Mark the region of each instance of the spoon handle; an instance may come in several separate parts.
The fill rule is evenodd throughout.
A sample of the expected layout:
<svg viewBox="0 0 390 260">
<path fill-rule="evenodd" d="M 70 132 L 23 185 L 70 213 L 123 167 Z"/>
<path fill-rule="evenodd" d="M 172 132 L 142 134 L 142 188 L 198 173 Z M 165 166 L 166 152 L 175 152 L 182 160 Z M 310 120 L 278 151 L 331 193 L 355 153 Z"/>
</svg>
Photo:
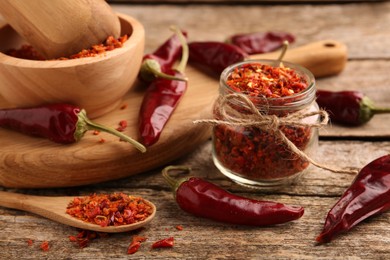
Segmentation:
<svg viewBox="0 0 390 260">
<path fill-rule="evenodd" d="M 58 215 L 54 212 L 65 212 L 67 204 L 70 200 L 64 200 L 63 197 L 56 197 L 38 196 L 22 194 L 17 193 L 0 191 L 0 206 L 15 209 L 31 212 L 48 218 L 53 218 L 53 215 Z"/>
<path fill-rule="evenodd" d="M 0 191 L 0 206 L 16 209 L 23 210 L 25 209 L 25 206 L 23 202 L 24 201 L 27 199 L 27 195 L 8 192 Z"/>
</svg>

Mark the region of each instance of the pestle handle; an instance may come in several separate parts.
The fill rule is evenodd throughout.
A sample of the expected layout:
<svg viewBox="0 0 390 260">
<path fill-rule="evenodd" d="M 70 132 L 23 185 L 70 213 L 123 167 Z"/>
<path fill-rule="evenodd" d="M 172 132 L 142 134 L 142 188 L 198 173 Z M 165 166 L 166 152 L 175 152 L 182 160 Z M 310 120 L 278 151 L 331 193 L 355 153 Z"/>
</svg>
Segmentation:
<svg viewBox="0 0 390 260">
<path fill-rule="evenodd" d="M 118 18 L 108 4 L 103 0 L 36 0 L 32 1 L 20 0 L 0 0 L 0 12 L 11 26 L 30 44 L 48 59 L 68 56 L 77 53 L 83 49 L 102 42 L 110 35 L 115 37 L 119 37 L 120 31 L 120 23 Z"/>
</svg>

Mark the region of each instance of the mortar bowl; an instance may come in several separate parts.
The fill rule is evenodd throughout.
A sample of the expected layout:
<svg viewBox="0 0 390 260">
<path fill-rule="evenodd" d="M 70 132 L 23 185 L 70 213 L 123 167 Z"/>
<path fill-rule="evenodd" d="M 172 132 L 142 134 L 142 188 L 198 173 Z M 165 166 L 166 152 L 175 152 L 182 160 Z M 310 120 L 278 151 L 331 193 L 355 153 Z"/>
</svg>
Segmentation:
<svg viewBox="0 0 390 260">
<path fill-rule="evenodd" d="M 27 42 L 19 35 L 5 22 L 0 24 L 0 71 L 0 95 L 13 107 L 28 107 L 40 105 L 47 103 L 70 103 L 85 109 L 90 118 L 99 117 L 113 110 L 120 105 L 122 99 L 133 85 L 136 80 L 142 60 L 145 42 L 145 32 L 141 23 L 132 17 L 122 14 L 118 14 L 121 26 L 121 35 L 128 34 L 129 38 L 123 46 L 94 57 L 63 60 L 47 60 L 43 61 L 31 60 L 17 58 L 4 54 L 9 49 L 16 49 Z"/>
</svg>

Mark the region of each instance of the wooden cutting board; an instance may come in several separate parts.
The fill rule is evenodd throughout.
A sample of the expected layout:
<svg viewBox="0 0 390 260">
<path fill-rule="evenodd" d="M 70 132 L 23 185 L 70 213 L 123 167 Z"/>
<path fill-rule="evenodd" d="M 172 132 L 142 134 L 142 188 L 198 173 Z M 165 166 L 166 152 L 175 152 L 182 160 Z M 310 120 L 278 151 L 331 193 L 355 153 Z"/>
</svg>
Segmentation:
<svg viewBox="0 0 390 260">
<path fill-rule="evenodd" d="M 30 137 L 5 129 L 0 129 L 0 185 L 5 187 L 32 188 L 66 187 L 84 185 L 117 179 L 144 172 L 165 165 L 195 149 L 210 137 L 210 127 L 192 123 L 196 120 L 210 117 L 212 105 L 218 94 L 218 77 L 214 75 L 209 75 L 189 65 L 185 73 L 189 79 L 189 88 L 160 137 L 159 141 L 148 149 L 147 153 L 141 153 L 126 142 L 120 142 L 117 138 L 104 133 L 98 135 L 88 132 L 80 142 L 69 145 L 56 144 L 44 139 Z M 331 40 L 306 45 L 288 51 L 284 60 L 300 64 L 312 71 L 316 77 L 334 75 L 342 71 L 347 60 L 347 50 L 344 44 Z M 116 128 L 121 120 L 125 120 L 129 123 L 124 133 L 137 139 L 137 124 L 138 112 L 143 96 L 144 91 L 141 85 L 136 83 L 123 99 L 123 104 L 128 106 L 124 109 L 118 108 L 102 117 L 94 120 L 99 123 Z M 251 56 L 251 59 L 277 59 L 279 52 Z M 0 107 L 10 107 L 0 95 Z M 102 144 L 100 138 L 106 139 Z"/>
</svg>

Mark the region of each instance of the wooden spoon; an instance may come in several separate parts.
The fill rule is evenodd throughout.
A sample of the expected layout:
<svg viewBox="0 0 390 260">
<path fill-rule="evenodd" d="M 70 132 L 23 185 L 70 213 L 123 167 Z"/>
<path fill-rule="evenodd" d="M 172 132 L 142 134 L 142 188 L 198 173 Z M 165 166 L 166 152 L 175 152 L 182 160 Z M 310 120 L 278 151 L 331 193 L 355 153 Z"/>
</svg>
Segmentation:
<svg viewBox="0 0 390 260">
<path fill-rule="evenodd" d="M 101 43 L 110 35 L 117 38 L 120 33 L 120 23 L 118 18 L 107 3 L 103 0 L 57 0 L 53 1 L 43 0 L 26 1 L 24 0 L 0 0 L 0 12 L 12 27 L 32 45 L 36 49 L 44 56 L 49 59 L 68 56 L 77 53 L 83 49 L 88 48 L 95 44 Z"/>
<path fill-rule="evenodd" d="M 151 205 L 153 209 L 153 213 L 149 217 L 142 221 L 127 225 L 102 227 L 96 224 L 88 223 L 71 216 L 65 212 L 68 205 L 73 199 L 75 197 L 58 197 L 36 196 L 0 191 L 0 206 L 31 212 L 42 216 L 60 223 L 82 229 L 111 233 L 125 232 L 137 229 L 149 223 L 154 217 L 156 212 L 156 208 L 154 204 L 147 200 L 144 200 Z"/>
</svg>

